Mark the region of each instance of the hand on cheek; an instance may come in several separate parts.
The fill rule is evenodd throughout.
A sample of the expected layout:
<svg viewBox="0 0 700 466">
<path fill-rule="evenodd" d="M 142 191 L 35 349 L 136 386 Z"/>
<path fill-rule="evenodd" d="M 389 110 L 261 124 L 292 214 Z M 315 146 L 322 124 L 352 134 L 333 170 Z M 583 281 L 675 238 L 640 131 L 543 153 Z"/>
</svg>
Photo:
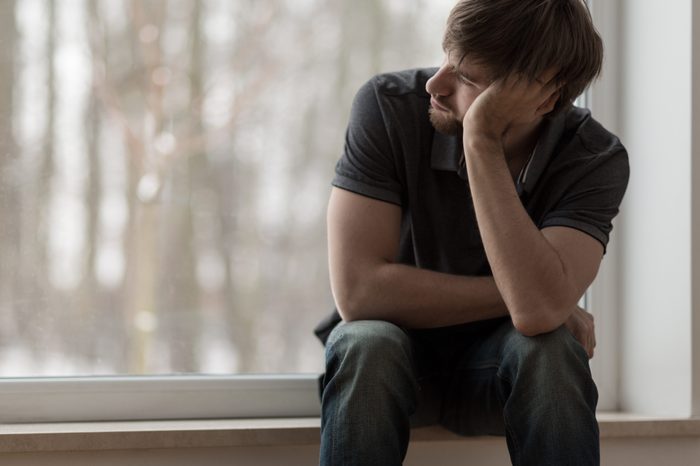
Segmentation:
<svg viewBox="0 0 700 466">
<path fill-rule="evenodd" d="M 474 101 L 464 116 L 463 125 L 465 136 L 491 139 L 497 141 L 501 141 L 508 128 L 514 125 L 522 125 L 530 123 L 552 110 L 559 96 L 560 85 L 554 81 L 554 72 L 542 74 L 541 79 L 531 81 L 521 76 L 512 75 L 494 82 L 481 93 Z"/>
</svg>

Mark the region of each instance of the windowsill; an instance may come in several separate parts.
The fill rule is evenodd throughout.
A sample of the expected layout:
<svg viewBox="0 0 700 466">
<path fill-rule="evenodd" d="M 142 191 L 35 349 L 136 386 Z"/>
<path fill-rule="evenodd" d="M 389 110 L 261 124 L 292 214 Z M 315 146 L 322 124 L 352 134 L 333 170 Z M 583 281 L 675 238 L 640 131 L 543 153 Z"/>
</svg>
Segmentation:
<svg viewBox="0 0 700 466">
<path fill-rule="evenodd" d="M 308 445 L 318 444 L 320 422 L 319 418 L 296 418 L 290 419 L 193 420 L 160 421 L 57 423 L 47 424 L 8 424 L 0 426 L 0 453 L 64 451 L 88 451 L 167 448 L 259 446 Z M 700 419 L 669 419 L 645 417 L 621 413 L 599 413 L 601 438 L 690 437 L 700 437 Z M 416 428 L 412 433 L 412 440 L 416 442 L 441 441 L 469 441 L 473 439 L 458 436 L 438 427 Z"/>
</svg>

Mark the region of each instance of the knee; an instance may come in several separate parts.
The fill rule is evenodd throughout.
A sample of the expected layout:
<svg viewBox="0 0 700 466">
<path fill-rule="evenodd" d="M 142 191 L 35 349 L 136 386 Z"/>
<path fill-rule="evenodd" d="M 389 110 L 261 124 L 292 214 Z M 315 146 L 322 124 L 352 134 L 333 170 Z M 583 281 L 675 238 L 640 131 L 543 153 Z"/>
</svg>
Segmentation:
<svg viewBox="0 0 700 466">
<path fill-rule="evenodd" d="M 597 390 L 590 371 L 587 354 L 583 348 L 566 328 L 562 327 L 552 332 L 528 338 L 518 333 L 507 343 L 500 375 L 506 380 L 510 405 L 535 403 L 535 409 L 540 411 L 546 406 L 555 410 L 562 419 L 579 418 L 583 415 L 588 416 L 595 412 L 598 396 Z"/>
<path fill-rule="evenodd" d="M 591 378 L 588 362 L 588 357 L 583 347 L 578 343 L 570 332 L 563 326 L 551 332 L 531 337 L 525 336 L 515 331 L 506 349 L 506 356 L 516 363 L 519 372 L 524 372 L 530 374 L 541 374 L 544 381 L 550 381 L 554 383 L 565 381 L 575 382 L 581 378 L 586 379 Z"/>
<path fill-rule="evenodd" d="M 398 412 L 407 417 L 415 408 L 415 401 L 418 388 L 413 369 L 411 340 L 401 328 L 385 321 L 354 321 L 339 324 L 330 334 L 326 344 L 326 371 L 321 385 L 322 401 L 325 410 L 333 411 L 334 400 L 339 400 L 346 416 L 358 416 L 362 419 L 378 416 L 383 419 L 394 416 Z"/>
<path fill-rule="evenodd" d="M 357 354 L 385 358 L 391 355 L 401 355 L 410 353 L 410 342 L 406 333 L 399 327 L 386 321 L 370 320 L 360 320 L 362 321 L 345 322 L 338 325 L 331 333 L 326 344 L 326 350 L 328 355 L 338 355 Z"/>
<path fill-rule="evenodd" d="M 326 372 L 331 374 L 344 373 L 367 380 L 390 379 L 412 371 L 412 353 L 410 340 L 406 333 L 396 325 L 383 321 L 371 321 L 367 320 L 342 323 L 335 328 L 329 337 L 326 346 Z"/>
</svg>

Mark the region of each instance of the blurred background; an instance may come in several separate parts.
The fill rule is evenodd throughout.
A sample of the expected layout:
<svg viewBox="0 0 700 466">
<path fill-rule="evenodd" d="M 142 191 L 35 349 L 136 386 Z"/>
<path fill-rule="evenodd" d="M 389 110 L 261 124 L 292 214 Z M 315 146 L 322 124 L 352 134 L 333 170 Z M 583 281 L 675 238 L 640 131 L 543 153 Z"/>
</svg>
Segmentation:
<svg viewBox="0 0 700 466">
<path fill-rule="evenodd" d="M 0 377 L 192 373 L 293 373 L 322 371 L 322 347 L 312 334 L 313 325 L 333 308 L 326 263 L 325 211 L 334 165 L 340 154 L 351 100 L 357 88 L 376 72 L 440 64 L 441 34 L 452 0 L 2 0 L 0 12 Z"/>
</svg>

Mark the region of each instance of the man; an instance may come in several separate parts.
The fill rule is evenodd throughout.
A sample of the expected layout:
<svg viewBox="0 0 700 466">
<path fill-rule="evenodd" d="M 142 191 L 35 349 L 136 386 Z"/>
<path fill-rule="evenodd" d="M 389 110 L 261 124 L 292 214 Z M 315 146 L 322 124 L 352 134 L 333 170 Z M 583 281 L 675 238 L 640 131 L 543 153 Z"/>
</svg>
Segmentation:
<svg viewBox="0 0 700 466">
<path fill-rule="evenodd" d="M 337 166 L 328 211 L 329 267 L 332 289 L 340 316 L 322 323 L 316 332 L 326 343 L 326 372 L 322 381 L 321 465 L 400 465 L 407 451 L 410 426 L 440 424 L 461 435 L 505 435 L 513 465 L 599 465 L 599 434 L 595 414 L 597 391 L 587 364 L 595 346 L 592 317 L 576 304 L 597 273 L 629 176 L 627 153 L 618 139 L 572 102 L 601 71 L 602 45 L 583 0 L 461 0 L 450 13 L 443 43 L 445 58 L 440 69 L 419 69 L 376 76 L 360 89 L 353 104 L 343 156 Z"/>
</svg>

